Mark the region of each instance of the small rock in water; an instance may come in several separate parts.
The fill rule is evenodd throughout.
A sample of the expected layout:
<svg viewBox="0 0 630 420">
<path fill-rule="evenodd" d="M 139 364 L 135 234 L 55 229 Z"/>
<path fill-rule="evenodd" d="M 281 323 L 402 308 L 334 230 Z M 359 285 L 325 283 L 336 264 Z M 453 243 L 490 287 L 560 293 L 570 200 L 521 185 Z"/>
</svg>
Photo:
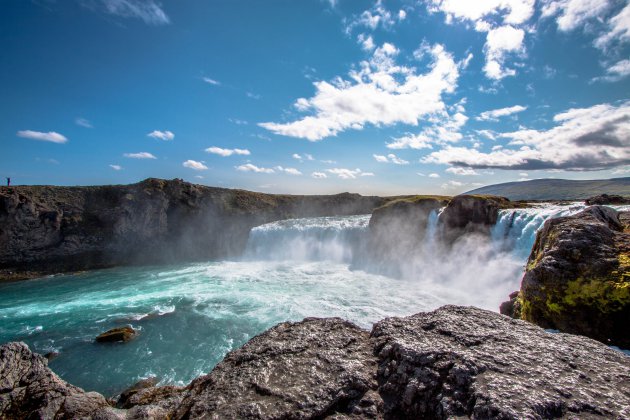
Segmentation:
<svg viewBox="0 0 630 420">
<path fill-rule="evenodd" d="M 111 329 L 97 336 L 95 340 L 98 342 L 127 342 L 134 338 L 139 333 L 130 326 L 120 327 Z"/>
<path fill-rule="evenodd" d="M 44 357 L 49 361 L 53 360 L 54 359 L 59 356 L 59 353 L 55 351 L 51 351 L 51 352 L 45 354 Z"/>
</svg>

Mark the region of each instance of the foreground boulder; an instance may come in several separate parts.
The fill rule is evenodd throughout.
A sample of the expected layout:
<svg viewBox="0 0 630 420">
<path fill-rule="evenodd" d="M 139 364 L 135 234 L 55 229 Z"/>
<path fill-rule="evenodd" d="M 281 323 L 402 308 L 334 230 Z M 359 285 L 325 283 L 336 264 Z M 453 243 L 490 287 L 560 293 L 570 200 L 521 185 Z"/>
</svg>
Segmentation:
<svg viewBox="0 0 630 420">
<path fill-rule="evenodd" d="M 0 346 L 0 418 L 75 418 L 79 417 L 132 419 L 249 418 L 254 419 L 315 418 L 422 418 L 435 419 L 458 418 L 516 419 L 527 418 L 630 418 L 630 358 L 602 344 L 584 337 L 549 333 L 529 323 L 471 307 L 446 306 L 435 311 L 402 318 L 388 318 L 376 324 L 371 334 L 348 322 L 338 319 L 309 319 L 296 323 L 283 323 L 252 339 L 240 349 L 232 352 L 209 374 L 196 379 L 186 387 L 136 387 L 119 409 L 111 408 L 100 394 L 85 392 L 64 382 L 48 369 L 44 358 L 30 352 L 24 344 L 12 343 Z"/>
<path fill-rule="evenodd" d="M 111 329 L 97 336 L 95 339 L 96 342 L 104 343 L 109 342 L 127 342 L 135 338 L 138 332 L 130 326 L 124 326 Z"/>
<path fill-rule="evenodd" d="M 504 312 L 535 323 L 543 327 L 586 336 L 625 348 L 630 348 L 630 335 L 627 330 L 630 317 L 630 212 L 619 213 L 609 207 L 593 206 L 575 215 L 548 220 L 538 234 L 529 259 L 519 295 L 512 297 L 512 305 L 503 305 Z"/>
</svg>

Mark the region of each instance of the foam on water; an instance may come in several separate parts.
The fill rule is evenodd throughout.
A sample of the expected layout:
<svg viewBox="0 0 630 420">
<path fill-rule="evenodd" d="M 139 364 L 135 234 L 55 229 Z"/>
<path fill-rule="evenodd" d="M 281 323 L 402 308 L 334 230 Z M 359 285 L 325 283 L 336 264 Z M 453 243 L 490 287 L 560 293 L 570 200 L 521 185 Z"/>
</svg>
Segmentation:
<svg viewBox="0 0 630 420">
<path fill-rule="evenodd" d="M 312 316 L 322 317 L 337 316 L 350 320 L 365 328 L 385 317 L 431 310 L 447 303 L 469 305 L 495 310 L 511 291 L 518 289 L 523 267 L 537 230 L 547 218 L 579 211 L 584 206 L 576 205 L 567 207 L 544 205 L 531 209 L 502 211 L 489 241 L 473 237 L 462 238 L 447 253 L 437 246 L 439 212 L 431 213 L 425 245 L 402 278 L 396 279 L 370 273 L 369 261 L 365 261 L 369 216 L 314 218 L 275 222 L 252 229 L 244 260 L 190 264 L 167 267 L 143 267 L 121 268 L 0 285 L 0 342 L 22 340 L 41 353 L 56 351 L 61 354 L 49 363 L 54 371 L 73 384 L 112 396 L 141 378 L 155 375 L 165 384 L 184 384 L 210 370 L 229 352 L 276 323 Z M 142 331 L 137 338 L 124 345 L 95 344 L 93 337 L 106 330 L 127 323 Z"/>
</svg>

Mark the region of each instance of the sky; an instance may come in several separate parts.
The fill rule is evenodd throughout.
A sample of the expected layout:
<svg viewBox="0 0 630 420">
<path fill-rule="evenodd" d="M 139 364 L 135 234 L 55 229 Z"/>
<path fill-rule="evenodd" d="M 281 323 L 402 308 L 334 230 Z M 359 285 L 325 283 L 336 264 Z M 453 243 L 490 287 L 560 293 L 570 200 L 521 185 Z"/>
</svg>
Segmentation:
<svg viewBox="0 0 630 420">
<path fill-rule="evenodd" d="M 134 183 L 149 177 L 178 178 L 201 184 L 274 193 L 315 194 L 350 192 L 383 195 L 423 193 L 452 195 L 490 184 L 542 178 L 597 179 L 630 176 L 630 0 L 620 0 L 176 0 L 4 0 L 0 20 L 0 177 L 11 177 L 13 184 L 85 185 Z"/>
</svg>

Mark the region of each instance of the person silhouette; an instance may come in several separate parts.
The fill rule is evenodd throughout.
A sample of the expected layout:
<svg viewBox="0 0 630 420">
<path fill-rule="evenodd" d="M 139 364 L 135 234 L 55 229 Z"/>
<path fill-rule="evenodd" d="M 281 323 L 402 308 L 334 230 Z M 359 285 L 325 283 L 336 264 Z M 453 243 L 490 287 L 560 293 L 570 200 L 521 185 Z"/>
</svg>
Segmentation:
<svg viewBox="0 0 630 420">
<path fill-rule="evenodd" d="M 10 177 L 5 178 L 7 179 L 7 186 L 10 187 L 11 179 Z"/>
</svg>

